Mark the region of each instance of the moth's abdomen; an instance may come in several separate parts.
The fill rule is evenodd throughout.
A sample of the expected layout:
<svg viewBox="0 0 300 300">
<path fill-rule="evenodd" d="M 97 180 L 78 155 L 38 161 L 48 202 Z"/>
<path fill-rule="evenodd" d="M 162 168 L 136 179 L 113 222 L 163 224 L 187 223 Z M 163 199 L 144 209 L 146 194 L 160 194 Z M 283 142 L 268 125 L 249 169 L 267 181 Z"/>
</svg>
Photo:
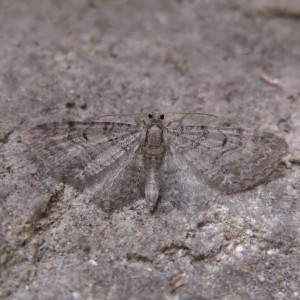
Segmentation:
<svg viewBox="0 0 300 300">
<path fill-rule="evenodd" d="M 151 168 L 148 172 L 146 180 L 145 189 L 145 195 L 146 201 L 150 211 L 154 209 L 160 194 L 160 184 L 159 171 L 153 168 Z"/>
</svg>

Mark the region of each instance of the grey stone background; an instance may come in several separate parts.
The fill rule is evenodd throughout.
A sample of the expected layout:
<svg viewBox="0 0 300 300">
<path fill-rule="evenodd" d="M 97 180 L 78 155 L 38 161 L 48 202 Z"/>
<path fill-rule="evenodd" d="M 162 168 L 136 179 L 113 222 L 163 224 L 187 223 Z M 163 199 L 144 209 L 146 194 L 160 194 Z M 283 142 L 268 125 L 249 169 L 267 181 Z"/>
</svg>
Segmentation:
<svg viewBox="0 0 300 300">
<path fill-rule="evenodd" d="M 299 0 L 277 1 L 218 0 L 136 1 L 30 0 L 25 1 L 1 0 L 0 5 L 0 255 L 0 299 L 300 299 L 299 217 L 300 163 L 300 4 Z M 27 158 L 28 149 L 22 141 L 23 132 L 35 124 L 58 120 L 90 120 L 109 113 L 150 111 L 155 109 L 183 112 L 194 111 L 212 113 L 223 117 L 228 125 L 270 131 L 284 138 L 289 144 L 290 152 L 268 183 L 243 193 L 225 196 L 216 191 L 208 191 L 199 183 L 199 201 L 191 203 L 187 208 L 158 209 L 154 214 L 147 214 L 138 209 L 144 199 L 139 199 L 131 206 L 109 215 L 93 204 L 85 201 L 84 197 L 70 187 L 41 177 L 36 167 Z"/>
</svg>

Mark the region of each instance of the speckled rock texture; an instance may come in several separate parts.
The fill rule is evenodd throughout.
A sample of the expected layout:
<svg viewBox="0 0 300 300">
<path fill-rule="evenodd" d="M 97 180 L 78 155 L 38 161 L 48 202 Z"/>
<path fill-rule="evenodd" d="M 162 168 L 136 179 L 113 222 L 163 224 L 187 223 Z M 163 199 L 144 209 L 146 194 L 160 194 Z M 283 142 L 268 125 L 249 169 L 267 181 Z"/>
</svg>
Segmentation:
<svg viewBox="0 0 300 300">
<path fill-rule="evenodd" d="M 3 0 L 0 4 L 0 261 L 0 299 L 265 299 L 300 299 L 299 207 L 300 177 L 300 8 L 299 0 L 275 1 L 218 0 L 214 1 L 180 0 L 176 1 L 146 0 L 119 1 L 73 0 L 58 1 L 34 0 L 23 1 Z M 222 117 L 224 124 L 272 132 L 285 139 L 289 145 L 289 152 L 268 182 L 246 192 L 228 195 L 208 189 L 204 183 L 199 183 L 199 199 L 182 207 L 159 208 L 153 213 L 145 213 L 141 208 L 145 199 L 138 199 L 132 204 L 110 214 L 106 213 L 71 187 L 47 178 L 28 158 L 29 149 L 23 142 L 24 131 L 36 124 L 63 120 L 96 120 L 101 115 L 155 110 L 184 112 L 193 111 L 212 113 Z"/>
</svg>

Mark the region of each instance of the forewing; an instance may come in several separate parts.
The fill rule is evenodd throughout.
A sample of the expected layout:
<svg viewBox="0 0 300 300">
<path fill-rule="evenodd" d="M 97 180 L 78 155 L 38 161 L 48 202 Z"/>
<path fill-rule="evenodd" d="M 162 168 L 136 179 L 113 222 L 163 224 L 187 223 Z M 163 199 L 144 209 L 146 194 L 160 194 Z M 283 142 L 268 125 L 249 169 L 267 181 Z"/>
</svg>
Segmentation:
<svg viewBox="0 0 300 300">
<path fill-rule="evenodd" d="M 129 124 L 104 122 L 58 122 L 39 125 L 29 130 L 25 136 L 25 141 L 28 145 L 34 156 L 54 177 L 64 182 L 72 185 L 81 190 L 99 180 L 102 180 L 107 174 L 113 168 L 121 161 L 123 156 L 139 146 L 141 136 L 143 131 L 141 127 Z"/>
<path fill-rule="evenodd" d="M 207 179 L 209 184 L 222 190 L 228 193 L 244 190 L 264 180 L 276 167 L 287 150 L 287 145 L 284 140 L 270 133 L 254 131 L 247 131 L 242 129 L 226 128 L 211 128 L 204 126 L 176 126 L 167 129 L 167 135 L 172 151 L 178 151 L 197 169 L 199 174 Z"/>
</svg>

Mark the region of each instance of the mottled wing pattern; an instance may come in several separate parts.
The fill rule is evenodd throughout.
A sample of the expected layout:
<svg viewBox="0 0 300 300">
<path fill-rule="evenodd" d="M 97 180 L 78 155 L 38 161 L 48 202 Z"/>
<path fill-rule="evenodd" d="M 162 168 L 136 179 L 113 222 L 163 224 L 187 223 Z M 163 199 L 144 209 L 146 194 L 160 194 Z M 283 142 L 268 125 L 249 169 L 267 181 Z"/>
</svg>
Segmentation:
<svg viewBox="0 0 300 300">
<path fill-rule="evenodd" d="M 50 173 L 52 176 L 81 190 L 100 182 L 107 182 L 111 178 L 115 168 L 120 166 L 118 173 L 124 170 L 133 158 L 133 154 L 137 151 L 140 146 L 141 140 L 144 133 L 143 127 L 129 124 L 105 122 L 58 122 L 39 125 L 30 130 L 25 136 L 25 141 L 29 146 L 34 155 Z"/>
<path fill-rule="evenodd" d="M 167 129 L 167 137 L 171 151 L 175 152 L 179 151 L 185 159 L 195 167 L 200 175 L 207 179 L 209 184 L 222 190 L 227 193 L 232 193 L 244 190 L 251 187 L 264 180 L 278 164 L 281 157 L 287 152 L 287 145 L 284 140 L 270 133 L 254 131 L 247 131 L 242 129 L 226 128 L 211 128 L 204 126 L 174 126 Z"/>
</svg>

